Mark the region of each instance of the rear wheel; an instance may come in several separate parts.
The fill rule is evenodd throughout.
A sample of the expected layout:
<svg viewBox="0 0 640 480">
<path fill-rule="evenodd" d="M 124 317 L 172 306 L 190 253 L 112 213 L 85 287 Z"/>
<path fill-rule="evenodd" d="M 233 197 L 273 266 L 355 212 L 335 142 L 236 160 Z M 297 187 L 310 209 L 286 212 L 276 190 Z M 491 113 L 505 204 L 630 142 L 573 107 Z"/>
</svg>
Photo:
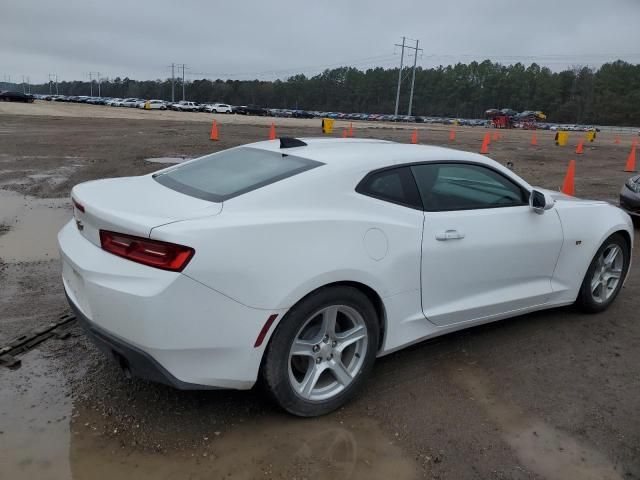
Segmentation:
<svg viewBox="0 0 640 480">
<path fill-rule="evenodd" d="M 630 255 L 630 247 L 626 239 L 621 234 L 617 233 L 609 237 L 598 250 L 591 263 L 583 281 L 576 303 L 583 310 L 589 312 L 597 312 L 604 311 L 614 300 L 620 291 L 629 267 Z"/>
<path fill-rule="evenodd" d="M 326 287 L 307 297 L 291 309 L 277 327 L 266 351 L 262 371 L 262 378 L 269 392 L 282 408 L 295 415 L 308 417 L 323 415 L 342 406 L 356 393 L 373 366 L 377 350 L 379 331 L 376 311 L 364 293 L 352 287 Z"/>
</svg>

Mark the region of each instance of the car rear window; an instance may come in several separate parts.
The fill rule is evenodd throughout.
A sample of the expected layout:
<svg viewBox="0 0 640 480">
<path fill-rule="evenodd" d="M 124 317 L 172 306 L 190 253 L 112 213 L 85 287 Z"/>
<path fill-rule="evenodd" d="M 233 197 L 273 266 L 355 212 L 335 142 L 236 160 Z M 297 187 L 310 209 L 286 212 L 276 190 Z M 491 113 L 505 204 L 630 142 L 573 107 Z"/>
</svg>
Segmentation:
<svg viewBox="0 0 640 480">
<path fill-rule="evenodd" d="M 179 166 L 171 170 L 154 175 L 155 180 L 166 187 L 197 198 L 215 202 L 220 202 L 323 165 L 323 163 L 282 153 L 252 148 L 237 148 L 209 155 L 188 163 Z"/>
</svg>

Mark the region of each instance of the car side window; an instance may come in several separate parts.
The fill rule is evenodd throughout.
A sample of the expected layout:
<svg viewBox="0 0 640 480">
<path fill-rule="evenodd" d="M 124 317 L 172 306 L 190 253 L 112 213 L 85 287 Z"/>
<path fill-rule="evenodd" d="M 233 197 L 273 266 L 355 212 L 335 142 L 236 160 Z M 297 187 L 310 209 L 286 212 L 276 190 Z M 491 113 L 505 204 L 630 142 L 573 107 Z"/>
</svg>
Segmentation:
<svg viewBox="0 0 640 480">
<path fill-rule="evenodd" d="M 430 163 L 417 165 L 411 167 L 426 211 L 447 211 L 507 207 L 524 205 L 528 203 L 527 192 L 521 187 L 506 177 L 492 169 L 481 165 L 460 163 Z"/>
<path fill-rule="evenodd" d="M 356 188 L 356 192 L 382 200 L 407 206 L 413 208 L 422 209 L 422 204 L 418 190 L 414 179 L 409 167 L 398 167 L 369 173 L 360 183 Z"/>
</svg>

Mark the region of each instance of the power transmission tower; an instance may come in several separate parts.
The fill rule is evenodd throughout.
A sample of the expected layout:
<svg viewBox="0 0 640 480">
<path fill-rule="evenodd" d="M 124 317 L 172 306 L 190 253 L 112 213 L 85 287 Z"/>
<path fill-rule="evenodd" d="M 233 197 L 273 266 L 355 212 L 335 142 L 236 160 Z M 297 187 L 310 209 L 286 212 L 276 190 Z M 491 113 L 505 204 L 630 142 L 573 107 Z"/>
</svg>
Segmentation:
<svg viewBox="0 0 640 480">
<path fill-rule="evenodd" d="M 52 78 L 55 79 L 56 95 L 58 95 L 58 78 L 57 74 L 49 74 L 49 82 L 50 96 L 52 93 Z"/>
<path fill-rule="evenodd" d="M 394 114 L 398 115 L 399 102 L 402 78 L 403 69 L 404 49 L 412 49 L 415 51 L 413 71 L 413 77 L 411 91 L 411 96 L 409 106 L 409 116 L 411 112 L 413 90 L 415 75 L 415 71 L 417 60 L 417 54 L 419 50 L 423 50 L 418 48 L 418 40 L 416 40 L 416 47 L 406 45 L 406 40 L 412 40 L 402 36 L 402 44 L 394 44 L 402 48 L 401 55 L 400 67 L 398 77 L 398 82 L 397 87 L 395 109 Z"/>
<path fill-rule="evenodd" d="M 88 74 L 90 82 L 90 96 L 93 96 L 93 77 L 97 78 L 98 84 L 98 94 L 100 97 L 100 72 L 88 72 Z"/>
<path fill-rule="evenodd" d="M 400 96 L 400 92 L 402 76 L 403 63 L 405 44 L 405 38 L 403 35 L 401 45 L 395 44 L 397 46 L 402 46 L 401 55 L 400 66 L 399 70 L 397 88 L 396 99 L 395 106 L 394 115 L 398 115 L 399 100 Z"/>
<path fill-rule="evenodd" d="M 409 103 L 408 112 L 407 116 L 411 116 L 412 110 L 412 106 L 414 90 L 415 78 L 417 60 L 418 52 L 423 50 L 418 47 L 419 43 L 419 40 L 416 40 L 416 44 L 414 52 L 414 60 L 412 76 L 410 96 Z"/>
</svg>

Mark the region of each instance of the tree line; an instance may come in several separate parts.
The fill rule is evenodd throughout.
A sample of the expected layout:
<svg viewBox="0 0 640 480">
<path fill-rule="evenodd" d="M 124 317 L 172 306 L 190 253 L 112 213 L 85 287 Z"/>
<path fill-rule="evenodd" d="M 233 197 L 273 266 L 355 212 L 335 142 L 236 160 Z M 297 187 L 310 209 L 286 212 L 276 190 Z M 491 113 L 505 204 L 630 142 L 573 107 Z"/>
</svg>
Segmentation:
<svg viewBox="0 0 640 480">
<path fill-rule="evenodd" d="M 577 67 L 556 72 L 534 63 L 528 66 L 520 64 L 505 65 L 488 61 L 416 69 L 413 115 L 473 118 L 482 118 L 488 108 L 510 108 L 518 111 L 542 110 L 551 122 L 631 126 L 640 125 L 640 66 L 618 60 L 597 68 Z M 186 99 L 198 102 L 222 102 L 234 105 L 255 104 L 272 108 L 289 108 L 328 111 L 378 113 L 394 113 L 398 69 L 372 68 L 364 71 L 349 66 L 326 70 L 315 76 L 296 75 L 284 80 L 214 80 L 204 79 L 189 81 L 185 84 Z M 141 81 L 119 77 L 101 83 L 101 96 L 152 98 L 171 100 L 172 80 Z M 65 95 L 89 95 L 89 82 L 71 81 L 59 83 L 59 93 Z M 407 69 L 401 93 L 399 113 L 406 114 L 409 99 L 410 69 Z M 182 99 L 182 84 L 178 79 L 175 85 L 175 101 Z M 49 84 L 38 85 L 34 92 L 49 93 Z M 97 84 L 92 90 L 97 96 Z"/>
</svg>

